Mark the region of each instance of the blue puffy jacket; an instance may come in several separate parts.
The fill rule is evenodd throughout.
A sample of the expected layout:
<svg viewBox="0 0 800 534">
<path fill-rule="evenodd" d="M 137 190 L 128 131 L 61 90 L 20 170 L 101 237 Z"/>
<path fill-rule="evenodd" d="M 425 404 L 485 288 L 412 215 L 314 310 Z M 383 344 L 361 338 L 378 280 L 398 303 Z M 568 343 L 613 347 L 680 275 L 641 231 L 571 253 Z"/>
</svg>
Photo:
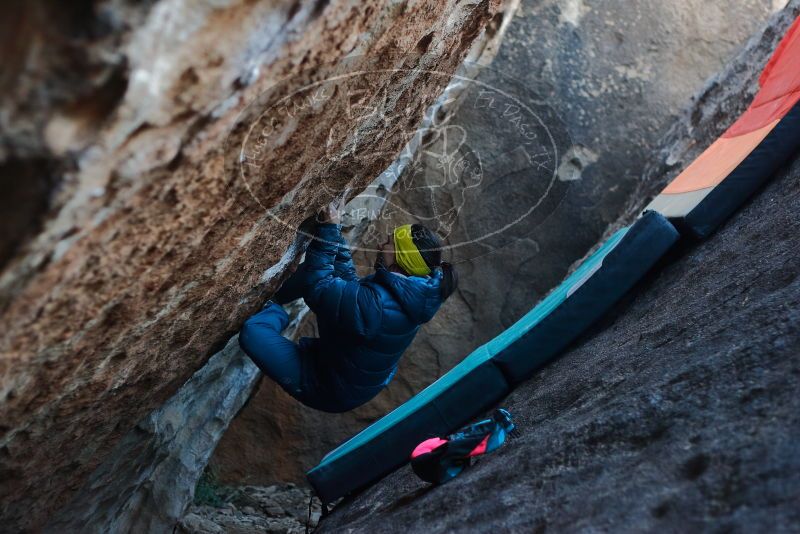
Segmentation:
<svg viewBox="0 0 800 534">
<path fill-rule="evenodd" d="M 340 405 L 325 407 L 330 411 L 346 411 L 367 402 L 381 391 L 395 375 L 400 357 L 412 341 L 420 326 L 434 316 L 441 304 L 440 289 L 441 271 L 437 269 L 429 277 L 405 276 L 380 268 L 374 274 L 361 278 L 357 276 L 348 247 L 337 224 L 318 224 L 315 237 L 307 249 L 302 278 L 304 300 L 317 317 L 319 338 L 302 338 L 300 345 L 313 352 L 317 374 L 322 385 Z"/>
</svg>

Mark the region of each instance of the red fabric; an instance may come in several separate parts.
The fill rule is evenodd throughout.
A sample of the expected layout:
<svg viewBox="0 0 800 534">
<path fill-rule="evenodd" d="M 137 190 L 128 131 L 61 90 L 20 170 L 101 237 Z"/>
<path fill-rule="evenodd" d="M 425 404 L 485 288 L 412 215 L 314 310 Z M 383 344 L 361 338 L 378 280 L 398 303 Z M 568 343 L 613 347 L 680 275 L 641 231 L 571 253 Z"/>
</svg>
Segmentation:
<svg viewBox="0 0 800 534">
<path fill-rule="evenodd" d="M 765 127 L 771 123 L 782 118 L 800 101 L 800 16 L 794 22 L 781 41 L 764 69 L 759 80 L 761 88 L 748 109 L 722 137 L 735 137 L 746 134 Z"/>
<path fill-rule="evenodd" d="M 787 31 L 770 59 L 764 69 L 759 80 L 759 84 L 763 87 L 766 86 L 777 70 L 785 69 L 785 65 L 781 64 L 787 54 L 791 54 L 792 51 L 797 52 L 797 40 L 800 35 L 800 17 L 798 17 Z"/>
<path fill-rule="evenodd" d="M 411 455 L 411 458 L 415 458 L 421 455 L 429 453 L 447 442 L 448 441 L 437 437 L 435 438 L 431 438 L 420 443 L 414 450 Z"/>
<path fill-rule="evenodd" d="M 472 457 L 475 456 L 480 455 L 485 453 L 490 435 L 487 435 L 470 453 L 468 456 Z"/>
</svg>

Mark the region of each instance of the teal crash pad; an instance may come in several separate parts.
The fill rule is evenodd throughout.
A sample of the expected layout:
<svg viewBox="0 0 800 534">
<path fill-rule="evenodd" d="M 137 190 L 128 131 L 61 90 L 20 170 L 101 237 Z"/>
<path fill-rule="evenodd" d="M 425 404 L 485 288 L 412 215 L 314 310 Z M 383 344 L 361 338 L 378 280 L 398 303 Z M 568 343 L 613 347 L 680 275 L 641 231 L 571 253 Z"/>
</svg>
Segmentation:
<svg viewBox="0 0 800 534">
<path fill-rule="evenodd" d="M 664 218 L 655 212 L 647 212 L 629 228 L 620 229 L 535 307 L 507 330 L 471 353 L 452 369 L 408 401 L 326 455 L 319 464 L 307 473 L 307 478 L 323 502 L 329 502 L 373 483 L 405 464 L 415 446 L 426 439 L 451 433 L 493 406 L 509 393 L 514 386 L 527 378 L 540 367 L 554 358 L 612 306 L 660 259 L 678 238 L 677 230 Z"/>
</svg>

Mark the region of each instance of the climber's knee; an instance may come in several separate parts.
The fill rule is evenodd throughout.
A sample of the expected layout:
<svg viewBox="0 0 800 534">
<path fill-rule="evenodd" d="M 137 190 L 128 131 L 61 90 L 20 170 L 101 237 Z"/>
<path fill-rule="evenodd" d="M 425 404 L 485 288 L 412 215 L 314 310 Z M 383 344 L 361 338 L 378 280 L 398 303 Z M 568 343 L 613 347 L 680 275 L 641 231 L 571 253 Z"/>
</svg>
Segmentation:
<svg viewBox="0 0 800 534">
<path fill-rule="evenodd" d="M 260 327 L 254 323 L 250 323 L 248 319 L 242 327 L 239 333 L 238 341 L 242 350 L 250 356 L 255 348 L 255 341 L 258 336 L 258 331 Z"/>
<path fill-rule="evenodd" d="M 242 349 L 266 375 L 270 377 L 286 388 L 290 388 L 293 393 L 300 381 L 302 373 L 299 350 L 297 344 L 279 334 L 288 321 L 288 317 L 283 309 L 276 305 L 271 305 L 246 321 L 239 333 L 239 344 Z"/>
<path fill-rule="evenodd" d="M 247 319 L 241 329 L 239 335 L 239 343 L 241 348 L 252 357 L 275 343 L 277 337 L 283 339 L 280 333 L 288 323 L 289 319 L 288 316 L 281 306 L 274 304 L 270 304 L 259 312 Z"/>
<path fill-rule="evenodd" d="M 268 329 L 279 333 L 288 325 L 289 321 L 288 315 L 282 306 L 273 302 L 269 302 L 263 309 L 246 320 L 243 327 L 259 329 Z"/>
</svg>

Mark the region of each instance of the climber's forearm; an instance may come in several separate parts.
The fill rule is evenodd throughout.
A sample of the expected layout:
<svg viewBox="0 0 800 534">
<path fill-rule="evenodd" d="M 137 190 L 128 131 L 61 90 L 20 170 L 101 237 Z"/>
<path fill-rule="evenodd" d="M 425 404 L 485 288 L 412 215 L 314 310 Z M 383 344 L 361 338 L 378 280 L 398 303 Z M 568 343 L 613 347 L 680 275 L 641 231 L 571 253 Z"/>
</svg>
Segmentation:
<svg viewBox="0 0 800 534">
<path fill-rule="evenodd" d="M 338 225 L 331 223 L 323 223 L 316 226 L 313 238 L 306 251 L 306 256 L 303 266 L 305 274 L 305 296 L 317 286 L 327 279 L 336 277 L 335 268 L 335 263 L 339 245 L 339 230 Z"/>
<path fill-rule="evenodd" d="M 306 251 L 306 257 L 304 263 L 314 268 L 332 268 L 339 250 L 340 243 L 342 238 L 339 224 L 329 223 L 321 223 L 316 226 L 311 242 Z"/>
<path fill-rule="evenodd" d="M 283 284 L 273 297 L 273 300 L 279 304 L 284 304 L 303 297 L 305 288 L 307 284 L 307 279 L 305 267 L 305 263 L 301 263 L 297 268 Z"/>
<path fill-rule="evenodd" d="M 353 263 L 352 256 L 347 242 L 340 232 L 339 237 L 339 243 L 335 263 L 335 269 L 336 275 L 346 280 L 353 281 L 359 280 L 355 267 Z"/>
</svg>

